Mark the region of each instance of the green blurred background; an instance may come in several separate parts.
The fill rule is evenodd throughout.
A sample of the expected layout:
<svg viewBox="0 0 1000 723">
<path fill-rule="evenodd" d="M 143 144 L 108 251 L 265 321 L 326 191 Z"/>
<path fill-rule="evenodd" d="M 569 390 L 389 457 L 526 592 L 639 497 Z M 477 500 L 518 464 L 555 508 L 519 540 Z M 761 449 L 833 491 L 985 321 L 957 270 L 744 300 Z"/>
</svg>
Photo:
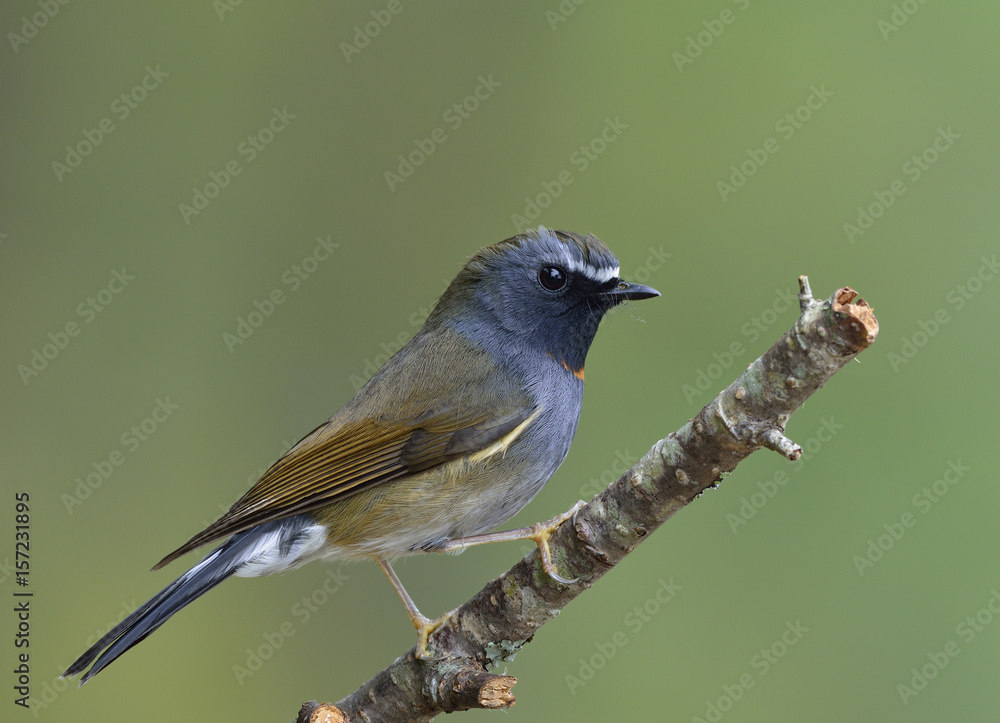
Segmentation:
<svg viewBox="0 0 1000 723">
<path fill-rule="evenodd" d="M 303 699 L 337 700 L 412 646 L 415 636 L 398 601 L 375 565 L 311 566 L 280 577 L 231 581 L 200 600 L 80 691 L 56 676 L 98 635 L 180 573 L 194 556 L 154 574 L 148 568 L 227 508 L 285 448 L 335 411 L 393 348 L 416 331 L 429 305 L 474 250 L 536 224 L 599 235 L 618 254 L 625 274 L 659 288 L 664 296 L 607 318 L 587 362 L 588 393 L 575 445 L 557 476 L 511 526 L 548 518 L 607 483 L 658 439 L 681 425 L 792 324 L 796 275 L 809 274 L 817 298 L 850 284 L 874 305 L 883 330 L 876 345 L 840 373 L 793 418 L 787 431 L 809 451 L 798 466 L 763 451 L 677 517 L 543 630 L 507 669 L 519 679 L 509 721 L 636 719 L 755 721 L 988 721 L 1000 706 L 999 592 L 996 467 L 997 169 L 999 6 L 994 2 L 697 3 L 308 3 L 69 3 L 17 0 L 0 8 L 3 123 L 0 127 L 0 471 L 3 719 L 29 719 L 13 702 L 14 493 L 31 497 L 31 691 L 38 719 L 83 721 L 227 719 L 290 720 Z M 420 607 L 432 616 L 457 605 L 514 562 L 524 548 L 508 544 L 404 561 L 397 569 Z M 283 299 L 240 345 L 224 340 L 277 290 Z"/>
</svg>

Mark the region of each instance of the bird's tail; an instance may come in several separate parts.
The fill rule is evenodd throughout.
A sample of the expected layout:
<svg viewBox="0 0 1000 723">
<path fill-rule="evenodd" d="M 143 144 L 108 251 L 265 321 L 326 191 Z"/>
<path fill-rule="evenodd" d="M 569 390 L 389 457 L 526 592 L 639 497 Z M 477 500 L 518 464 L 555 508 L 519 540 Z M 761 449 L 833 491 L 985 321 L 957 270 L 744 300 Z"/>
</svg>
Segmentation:
<svg viewBox="0 0 1000 723">
<path fill-rule="evenodd" d="M 308 532 L 308 522 L 300 517 L 293 517 L 264 524 L 237 534 L 152 598 L 107 633 L 72 664 L 61 677 L 74 676 L 93 664 L 80 681 L 81 686 L 129 649 L 146 638 L 175 613 L 232 575 L 240 573 L 240 567 L 257 565 L 263 559 L 273 559 L 276 555 L 287 560 L 300 551 L 303 534 Z M 243 575 L 254 576 L 261 573 L 244 571 Z M 276 570 L 267 569 L 262 574 Z"/>
</svg>

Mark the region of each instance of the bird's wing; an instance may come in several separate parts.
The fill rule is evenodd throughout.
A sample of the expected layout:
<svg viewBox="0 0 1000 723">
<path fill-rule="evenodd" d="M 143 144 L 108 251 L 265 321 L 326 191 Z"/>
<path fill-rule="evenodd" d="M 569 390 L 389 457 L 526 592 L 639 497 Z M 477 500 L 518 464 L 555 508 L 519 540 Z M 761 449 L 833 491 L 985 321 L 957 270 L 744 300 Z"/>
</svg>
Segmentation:
<svg viewBox="0 0 1000 723">
<path fill-rule="evenodd" d="M 315 429 L 270 467 L 257 483 L 218 520 L 158 563 L 155 570 L 198 547 L 257 525 L 323 507 L 367 488 L 430 469 L 465 455 L 489 454 L 504 449 L 540 412 L 523 398 L 509 411 L 488 413 L 484 412 L 460 414 L 446 407 L 424 415 L 414 423 L 402 425 L 369 418 L 339 425 L 336 418 Z"/>
</svg>

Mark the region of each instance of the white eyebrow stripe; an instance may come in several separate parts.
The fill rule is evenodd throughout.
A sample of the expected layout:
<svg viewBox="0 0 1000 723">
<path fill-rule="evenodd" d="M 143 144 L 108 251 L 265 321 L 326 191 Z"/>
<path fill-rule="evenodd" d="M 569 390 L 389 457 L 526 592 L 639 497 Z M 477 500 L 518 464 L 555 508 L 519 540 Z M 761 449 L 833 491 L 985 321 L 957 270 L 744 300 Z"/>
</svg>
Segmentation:
<svg viewBox="0 0 1000 723">
<path fill-rule="evenodd" d="M 599 268 L 582 261 L 571 253 L 570 247 L 563 243 L 559 242 L 558 247 L 562 262 L 567 271 L 582 274 L 599 283 L 604 283 L 619 276 L 620 272 L 620 266 Z M 543 226 L 538 226 L 538 232 L 540 236 L 547 236 L 553 240 L 557 241 L 555 234 Z"/>
<path fill-rule="evenodd" d="M 582 274 L 595 281 L 602 283 L 618 277 L 620 272 L 620 267 L 610 267 L 597 268 L 588 264 L 579 262 L 577 259 L 571 259 L 567 258 L 566 266 L 569 271 Z"/>
</svg>

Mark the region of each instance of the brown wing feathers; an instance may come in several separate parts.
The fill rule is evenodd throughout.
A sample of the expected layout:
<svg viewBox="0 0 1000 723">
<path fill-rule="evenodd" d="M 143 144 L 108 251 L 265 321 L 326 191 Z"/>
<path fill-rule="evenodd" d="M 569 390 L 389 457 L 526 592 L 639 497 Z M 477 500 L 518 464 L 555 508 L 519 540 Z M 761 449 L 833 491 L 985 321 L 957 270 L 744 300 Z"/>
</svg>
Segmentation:
<svg viewBox="0 0 1000 723">
<path fill-rule="evenodd" d="M 327 424 L 317 428 L 267 470 L 260 480 L 218 520 L 159 562 L 153 569 L 158 569 L 195 548 L 266 522 L 313 510 L 370 487 L 443 464 L 459 456 L 485 448 L 507 435 L 528 418 L 530 410 L 525 408 L 499 418 L 457 419 L 444 412 L 422 420 L 419 427 L 389 426 L 370 419 L 344 425 L 331 432 L 325 431 Z"/>
<path fill-rule="evenodd" d="M 400 462 L 401 451 L 412 430 L 381 428 L 369 420 L 343 427 L 333 434 L 327 436 L 318 428 L 269 468 L 257 483 L 218 520 L 159 562 L 153 569 L 159 569 L 175 559 L 200 546 L 268 521 L 293 515 L 329 504 L 335 498 L 354 493 L 369 485 L 398 477 L 407 472 Z"/>
</svg>

